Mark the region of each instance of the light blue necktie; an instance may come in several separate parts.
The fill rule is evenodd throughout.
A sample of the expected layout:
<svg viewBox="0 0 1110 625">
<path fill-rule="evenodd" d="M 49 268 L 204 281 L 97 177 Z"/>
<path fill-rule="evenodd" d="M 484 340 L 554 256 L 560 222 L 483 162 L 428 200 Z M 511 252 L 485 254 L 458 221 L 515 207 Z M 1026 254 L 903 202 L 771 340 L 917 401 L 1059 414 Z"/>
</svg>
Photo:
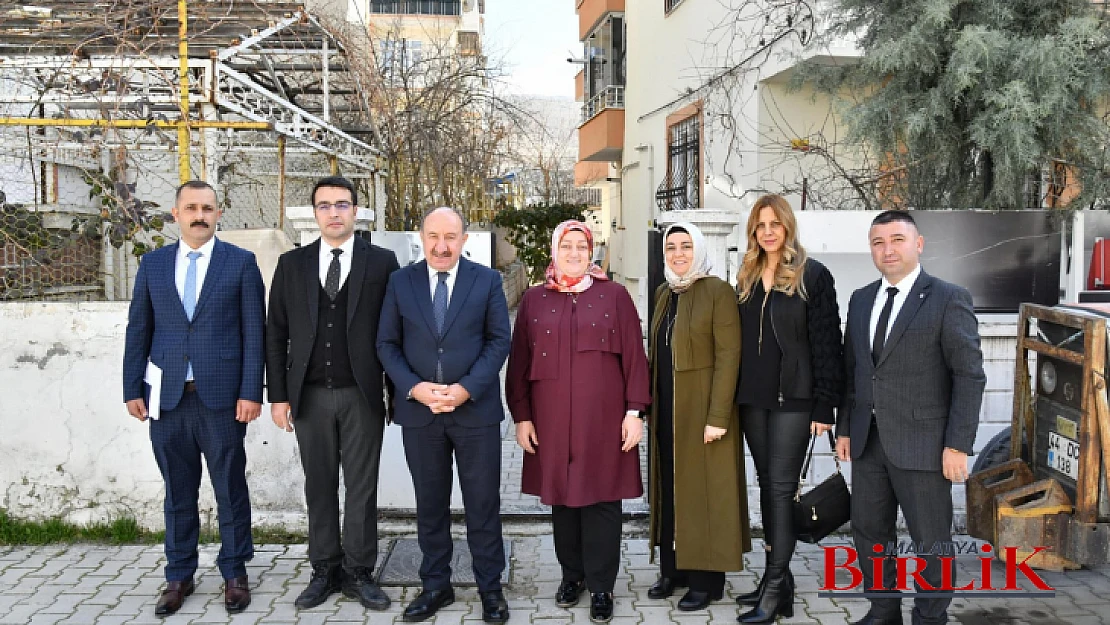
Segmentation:
<svg viewBox="0 0 1110 625">
<path fill-rule="evenodd" d="M 189 263 L 186 274 L 182 300 L 184 309 L 189 320 L 192 321 L 195 312 L 196 304 L 197 278 L 197 270 L 196 261 L 202 254 L 198 251 L 191 251 L 186 255 L 189 259 Z M 191 365 L 191 361 L 187 368 L 186 381 L 190 381 L 194 379 Z"/>
<path fill-rule="evenodd" d="M 446 314 L 448 307 L 448 291 L 447 280 L 450 274 L 447 272 L 437 272 L 438 282 L 436 286 L 433 298 L 433 310 L 438 334 L 442 338 L 444 327 Z M 435 383 L 443 383 L 442 360 L 437 360 Z"/>
</svg>

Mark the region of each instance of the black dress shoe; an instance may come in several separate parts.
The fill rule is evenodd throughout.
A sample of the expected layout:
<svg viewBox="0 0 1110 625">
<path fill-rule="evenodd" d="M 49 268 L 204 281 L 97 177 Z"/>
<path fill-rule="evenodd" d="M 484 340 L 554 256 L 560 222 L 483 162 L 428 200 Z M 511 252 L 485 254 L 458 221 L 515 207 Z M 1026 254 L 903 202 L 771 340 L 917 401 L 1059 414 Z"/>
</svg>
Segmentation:
<svg viewBox="0 0 1110 625">
<path fill-rule="evenodd" d="M 483 621 L 489 623 L 503 623 L 509 620 L 509 609 L 507 603 L 501 590 L 495 590 L 481 593 L 481 599 L 483 611 Z"/>
<path fill-rule="evenodd" d="M 584 581 L 573 581 L 563 580 L 556 593 L 555 598 L 556 605 L 563 608 L 569 608 L 575 606 L 579 601 L 581 595 L 585 589 L 585 585 Z"/>
<path fill-rule="evenodd" d="M 195 587 L 193 580 L 191 578 L 183 581 L 175 581 L 169 582 L 157 601 L 155 609 L 155 615 L 159 617 L 163 617 L 171 615 L 177 612 L 181 607 L 185 598 L 194 593 Z"/>
<path fill-rule="evenodd" d="M 879 617 L 868 614 L 859 620 L 851 624 L 854 625 L 903 625 L 903 620 L 901 614 L 889 617 Z"/>
<path fill-rule="evenodd" d="M 439 609 L 453 603 L 455 599 L 453 589 L 449 587 L 445 589 L 433 590 L 423 590 L 404 610 L 402 617 L 405 622 L 418 622 L 433 617 Z"/>
<path fill-rule="evenodd" d="M 612 619 L 613 613 L 613 598 L 611 593 L 591 593 L 590 620 L 595 623 L 607 623 Z"/>
<path fill-rule="evenodd" d="M 665 577 L 661 577 L 649 588 L 648 595 L 649 599 L 664 599 L 670 597 L 676 588 L 687 586 L 687 581 L 676 578 Z"/>
<path fill-rule="evenodd" d="M 343 570 L 339 565 L 330 565 L 326 563 L 312 563 L 313 572 L 308 585 L 296 599 L 294 603 L 295 608 L 299 610 L 310 609 L 322 604 L 327 598 L 341 589 L 344 577 Z"/>
<path fill-rule="evenodd" d="M 225 580 L 224 601 L 226 611 L 230 614 L 234 614 L 239 613 L 246 609 L 251 603 L 251 593 L 247 576 L 244 575 L 239 577 Z"/>
<path fill-rule="evenodd" d="M 354 574 L 345 576 L 342 590 L 345 596 L 359 600 L 361 605 L 371 610 L 380 611 L 386 610 L 390 606 L 391 600 L 374 581 L 370 569 L 361 567 L 355 569 Z"/>
<path fill-rule="evenodd" d="M 677 605 L 679 610 L 686 611 L 695 611 L 707 608 L 711 602 L 722 598 L 723 593 L 719 592 L 714 594 L 706 591 L 698 591 L 690 589 L 682 598 Z"/>
</svg>

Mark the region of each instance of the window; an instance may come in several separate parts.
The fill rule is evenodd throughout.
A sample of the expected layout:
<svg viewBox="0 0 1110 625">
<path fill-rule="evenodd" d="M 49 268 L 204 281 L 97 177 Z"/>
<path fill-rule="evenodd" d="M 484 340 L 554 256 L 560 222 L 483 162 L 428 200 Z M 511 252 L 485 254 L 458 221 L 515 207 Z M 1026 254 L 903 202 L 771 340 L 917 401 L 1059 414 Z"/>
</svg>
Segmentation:
<svg viewBox="0 0 1110 625">
<path fill-rule="evenodd" d="M 608 14 L 584 42 L 584 103 L 582 111 L 582 122 L 587 121 L 605 108 L 623 108 L 626 61 L 625 32 L 624 14 Z"/>
<path fill-rule="evenodd" d="M 461 15 L 461 0 L 371 0 L 370 7 L 371 13 L 380 14 L 413 14 L 436 15 Z"/>
<path fill-rule="evenodd" d="M 459 53 L 466 56 L 475 56 L 480 54 L 479 33 L 472 31 L 458 31 L 458 43 Z"/>
<path fill-rule="evenodd" d="M 408 72 L 423 61 L 422 41 L 414 39 L 385 39 L 380 45 L 379 69 L 382 75 L 387 78 L 395 78 L 400 72 Z"/>
<path fill-rule="evenodd" d="M 586 99 L 592 98 L 609 86 L 625 86 L 625 34 L 623 14 L 610 14 L 584 41 L 585 79 Z"/>
<path fill-rule="evenodd" d="M 656 194 L 657 204 L 661 210 L 683 210 L 701 208 L 700 187 L 700 112 L 695 113 L 669 126 L 667 155 L 668 161 L 667 173 Z"/>
</svg>

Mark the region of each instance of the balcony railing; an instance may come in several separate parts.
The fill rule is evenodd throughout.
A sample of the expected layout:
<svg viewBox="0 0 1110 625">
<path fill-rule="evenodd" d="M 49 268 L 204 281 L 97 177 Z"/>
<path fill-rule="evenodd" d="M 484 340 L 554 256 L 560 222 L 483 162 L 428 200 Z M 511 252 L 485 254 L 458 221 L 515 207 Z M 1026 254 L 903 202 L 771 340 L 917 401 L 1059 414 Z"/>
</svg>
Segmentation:
<svg viewBox="0 0 1110 625">
<path fill-rule="evenodd" d="M 625 87 L 622 85 L 610 85 L 588 100 L 582 107 L 582 116 L 581 123 L 585 123 L 601 112 L 606 109 L 623 109 L 625 104 L 624 98 L 625 94 Z"/>
<path fill-rule="evenodd" d="M 461 0 L 371 0 L 370 12 L 376 14 L 405 14 L 436 15 L 449 15 L 456 16 L 461 14 Z"/>
</svg>

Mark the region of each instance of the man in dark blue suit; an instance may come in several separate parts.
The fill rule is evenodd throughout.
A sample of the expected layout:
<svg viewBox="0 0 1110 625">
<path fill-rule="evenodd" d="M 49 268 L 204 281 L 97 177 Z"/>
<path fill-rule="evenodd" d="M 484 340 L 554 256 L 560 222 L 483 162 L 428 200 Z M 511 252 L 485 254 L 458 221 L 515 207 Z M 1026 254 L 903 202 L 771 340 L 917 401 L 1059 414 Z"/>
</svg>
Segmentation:
<svg viewBox="0 0 1110 625">
<path fill-rule="evenodd" d="M 418 537 L 423 556 L 420 572 L 424 590 L 405 610 L 402 618 L 410 623 L 432 617 L 438 609 L 455 601 L 450 583 L 452 550 L 450 531 L 451 459 L 454 454 L 464 502 L 468 541 L 486 622 L 507 622 L 509 614 L 499 581 L 505 565 L 500 516 L 500 423 L 504 417 L 499 372 L 509 353 L 511 334 L 508 312 L 499 272 L 459 257 L 467 237 L 464 218 L 451 208 L 437 208 L 424 216 L 420 233 L 426 260 L 393 272 L 386 289 L 377 336 L 378 356 L 396 388 L 395 421 L 403 427 L 403 442 L 416 493 Z"/>
<path fill-rule="evenodd" d="M 253 555 L 250 502 L 246 480 L 244 439 L 247 423 L 260 416 L 264 362 L 265 295 L 261 276 L 252 253 L 214 238 L 220 213 L 214 189 L 203 181 L 189 181 L 178 188 L 172 213 L 181 230 L 180 242 L 145 254 L 138 270 L 129 312 L 123 369 L 124 398 L 130 415 L 144 422 L 150 415 L 145 379 L 151 380 L 151 391 L 159 385 L 148 372 L 148 363 L 161 370 L 160 399 L 149 429 L 153 450 L 165 483 L 165 541 L 167 585 L 156 605 L 156 616 L 172 615 L 194 590 L 199 528 L 198 496 L 202 455 L 207 465 L 216 497 L 222 546 L 216 562 L 225 581 L 225 608 L 233 614 L 249 606 L 250 596 L 245 564 Z"/>
</svg>

